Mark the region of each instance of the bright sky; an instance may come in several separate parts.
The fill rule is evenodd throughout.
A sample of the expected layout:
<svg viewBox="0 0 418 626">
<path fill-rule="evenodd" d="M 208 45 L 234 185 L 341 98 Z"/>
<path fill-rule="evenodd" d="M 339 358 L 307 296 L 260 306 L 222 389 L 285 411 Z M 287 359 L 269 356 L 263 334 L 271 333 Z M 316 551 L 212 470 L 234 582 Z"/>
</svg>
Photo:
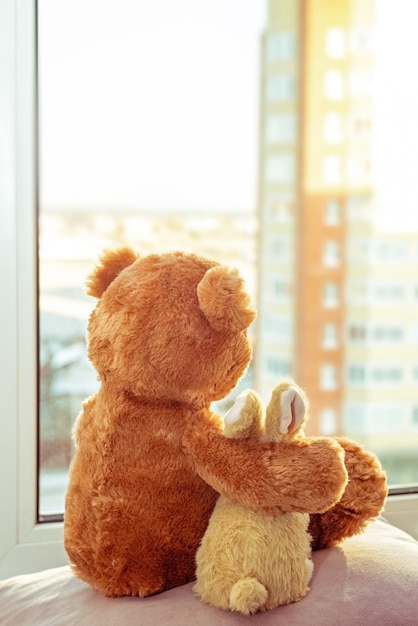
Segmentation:
<svg viewBox="0 0 418 626">
<path fill-rule="evenodd" d="M 41 201 L 44 208 L 66 207 L 97 208 L 157 208 L 253 211 L 256 199 L 260 35 L 264 24 L 265 0 L 39 0 L 40 27 Z"/>
<path fill-rule="evenodd" d="M 260 87 L 259 82 L 259 54 L 267 0 L 39 0 L 40 26 L 41 199 L 42 208 L 185 209 L 253 212 L 256 201 Z M 418 82 L 415 78 L 418 55 L 418 0 L 377 0 L 376 46 L 373 169 L 380 224 L 383 229 L 418 228 Z"/>
<path fill-rule="evenodd" d="M 418 57 L 418 39 L 417 34 L 418 12 L 418 0 L 378 0 L 376 4 L 377 14 L 376 31 L 375 35 L 376 57 L 374 93 L 374 119 L 375 137 L 373 159 L 379 225 L 383 230 L 394 231 L 418 231 L 418 86 L 416 64 Z"/>
</svg>

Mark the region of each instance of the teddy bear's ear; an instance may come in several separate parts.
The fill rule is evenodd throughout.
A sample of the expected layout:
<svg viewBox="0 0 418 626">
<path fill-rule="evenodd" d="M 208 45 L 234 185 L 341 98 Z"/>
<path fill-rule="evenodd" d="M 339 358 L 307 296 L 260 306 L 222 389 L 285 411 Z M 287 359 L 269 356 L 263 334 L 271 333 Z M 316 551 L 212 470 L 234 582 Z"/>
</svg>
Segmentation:
<svg viewBox="0 0 418 626">
<path fill-rule="evenodd" d="M 250 298 L 244 287 L 244 281 L 237 270 L 218 265 L 209 269 L 197 287 L 197 292 L 200 308 L 212 327 L 219 331 L 241 331 L 247 328 L 256 317 L 256 313 L 250 302 Z"/>
<path fill-rule="evenodd" d="M 105 250 L 96 266 L 86 279 L 87 294 L 95 297 L 100 298 L 104 292 L 122 270 L 134 263 L 140 256 L 129 247 L 125 247 L 114 250 Z"/>
</svg>

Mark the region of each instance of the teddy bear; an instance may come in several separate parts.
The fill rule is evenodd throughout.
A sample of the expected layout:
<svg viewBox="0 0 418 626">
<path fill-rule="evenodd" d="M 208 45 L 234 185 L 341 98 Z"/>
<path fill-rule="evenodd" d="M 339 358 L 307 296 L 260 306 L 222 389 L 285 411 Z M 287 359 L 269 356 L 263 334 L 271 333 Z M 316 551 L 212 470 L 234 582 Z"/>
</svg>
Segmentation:
<svg viewBox="0 0 418 626">
<path fill-rule="evenodd" d="M 224 398 L 238 383 L 250 363 L 252 351 L 247 331 L 256 316 L 241 275 L 235 270 L 199 255 L 176 252 L 142 255 L 127 247 L 105 251 L 87 279 L 87 293 L 98 299 L 87 324 L 87 352 L 101 382 L 97 392 L 85 400 L 74 427 L 75 452 L 71 462 L 64 514 L 64 544 L 74 573 L 106 596 L 149 596 L 194 580 L 196 553 L 220 493 L 252 511 L 273 515 L 288 512 L 311 513 L 310 526 L 314 548 L 327 546 L 361 530 L 370 518 L 380 513 L 386 493 L 384 476 L 375 457 L 351 442 L 322 438 L 287 441 L 259 441 L 224 437 L 222 419 L 210 409 L 212 402 Z M 314 482 L 311 467 L 317 470 Z"/>
<path fill-rule="evenodd" d="M 196 583 L 193 589 L 203 601 L 217 607 L 240 612 L 247 615 L 300 600 L 309 590 L 308 584 L 313 572 L 313 562 L 311 556 L 311 538 L 308 532 L 309 517 L 307 513 L 288 512 L 275 515 L 260 514 L 243 507 L 238 503 L 220 494 L 196 556 Z M 303 393 L 292 381 L 283 381 L 274 388 L 267 410 L 264 424 L 261 401 L 256 392 L 249 390 L 240 394 L 225 418 L 224 436 L 235 439 L 250 438 L 256 441 L 285 441 L 305 437 L 302 429 L 307 409 Z"/>
</svg>

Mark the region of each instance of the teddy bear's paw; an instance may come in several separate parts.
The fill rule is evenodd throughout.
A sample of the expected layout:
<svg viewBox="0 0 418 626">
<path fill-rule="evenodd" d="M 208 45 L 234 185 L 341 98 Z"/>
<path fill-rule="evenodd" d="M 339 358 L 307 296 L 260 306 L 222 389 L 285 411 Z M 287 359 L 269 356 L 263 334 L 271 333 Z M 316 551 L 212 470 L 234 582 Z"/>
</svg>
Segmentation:
<svg viewBox="0 0 418 626">
<path fill-rule="evenodd" d="M 339 543 L 344 539 L 359 533 L 363 531 L 367 524 L 380 514 L 384 506 L 387 494 L 387 484 L 386 477 L 376 456 L 358 444 L 345 438 L 335 438 L 343 449 L 345 454 L 344 462 L 348 475 L 348 482 L 339 502 L 327 511 L 321 514 L 311 515 L 309 529 L 312 539 L 312 548 L 317 549 L 330 547 Z"/>
<path fill-rule="evenodd" d="M 271 398 L 266 410 L 265 437 L 266 441 L 279 441 L 289 435 L 294 437 L 303 424 L 307 411 L 307 402 L 301 390 L 291 381 L 283 381 L 274 388 L 272 394 Z"/>
<path fill-rule="evenodd" d="M 336 438 L 339 444 L 343 447 L 345 455 L 344 461 L 348 474 L 348 482 L 339 504 L 349 512 L 364 519 L 369 519 L 375 517 L 381 513 L 387 496 L 387 483 L 385 474 L 376 455 L 366 450 L 357 443 L 345 438 Z"/>
<path fill-rule="evenodd" d="M 223 433 L 225 437 L 233 439 L 246 439 L 250 438 L 255 439 L 259 439 L 262 429 L 262 422 L 263 412 L 261 400 L 255 391 L 248 389 L 237 396 L 234 404 L 224 417 L 224 429 Z"/>
<path fill-rule="evenodd" d="M 245 615 L 249 615 L 255 613 L 264 608 L 268 597 L 268 592 L 265 586 L 256 578 L 248 577 L 238 580 L 233 586 L 230 593 L 230 609 L 241 613 Z"/>
</svg>

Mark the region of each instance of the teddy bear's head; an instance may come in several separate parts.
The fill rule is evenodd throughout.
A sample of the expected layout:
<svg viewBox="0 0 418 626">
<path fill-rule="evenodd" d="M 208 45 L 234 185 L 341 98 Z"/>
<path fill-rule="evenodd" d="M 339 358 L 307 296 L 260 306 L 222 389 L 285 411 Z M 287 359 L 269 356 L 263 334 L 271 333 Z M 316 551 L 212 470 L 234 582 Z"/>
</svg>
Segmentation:
<svg viewBox="0 0 418 626">
<path fill-rule="evenodd" d="M 256 316 L 242 280 L 237 271 L 200 256 L 178 252 L 140 256 L 128 247 L 105 253 L 87 280 L 88 294 L 98 298 L 98 303 L 91 315 L 88 325 L 88 354 L 103 383 L 110 383 L 121 391 L 130 393 L 144 400 L 184 402 L 203 404 L 222 398 L 236 385 L 248 366 L 252 352 L 246 330 Z"/>
</svg>

